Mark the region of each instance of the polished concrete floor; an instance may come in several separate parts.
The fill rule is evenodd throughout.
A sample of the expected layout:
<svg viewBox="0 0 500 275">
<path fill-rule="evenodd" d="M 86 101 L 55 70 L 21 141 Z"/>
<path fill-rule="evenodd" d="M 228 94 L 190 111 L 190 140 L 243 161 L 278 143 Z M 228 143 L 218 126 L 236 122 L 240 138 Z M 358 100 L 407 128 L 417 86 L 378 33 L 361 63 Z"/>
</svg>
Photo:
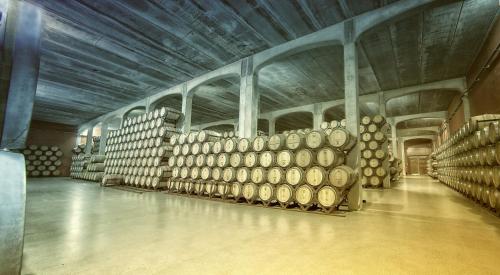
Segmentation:
<svg viewBox="0 0 500 275">
<path fill-rule="evenodd" d="M 469 201 L 454 191 L 426 177 L 408 177 L 392 190 L 366 190 L 367 202 L 363 211 L 347 213 L 345 217 L 320 215 L 230 204 L 155 193 L 136 193 L 100 187 L 94 184 L 64 179 L 38 179 L 29 181 L 27 191 L 28 199 L 23 274 L 500 274 L 500 219 Z"/>
</svg>

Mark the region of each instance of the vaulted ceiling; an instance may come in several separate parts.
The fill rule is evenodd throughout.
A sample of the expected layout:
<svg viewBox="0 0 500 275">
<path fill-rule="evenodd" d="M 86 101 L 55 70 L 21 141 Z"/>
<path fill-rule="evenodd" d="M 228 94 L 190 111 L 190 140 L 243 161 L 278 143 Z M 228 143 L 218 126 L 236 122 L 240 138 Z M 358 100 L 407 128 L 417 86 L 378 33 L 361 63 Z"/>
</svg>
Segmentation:
<svg viewBox="0 0 500 275">
<path fill-rule="evenodd" d="M 351 17 L 389 4 L 393 1 L 302 0 L 276 1 L 215 0 L 211 1 L 193 0 L 177 1 L 137 0 L 30 0 L 44 10 L 44 27 L 42 39 L 41 69 L 34 110 L 35 119 L 76 125 L 242 58 L 329 26 Z M 363 35 L 358 44 L 361 94 L 425 83 L 465 75 L 476 55 L 498 11 L 497 0 L 467 0 L 463 1 L 442 1 L 426 10 L 374 28 Z M 259 89 L 262 95 L 260 108 L 263 112 L 343 97 L 343 55 L 341 47 L 332 46 L 315 49 L 277 60 L 259 71 Z M 227 79 L 200 87 L 193 100 L 193 122 L 201 123 L 237 117 L 239 80 Z M 437 93 L 439 109 L 449 103 L 447 93 Z M 417 98 L 407 97 L 404 104 L 414 106 Z M 402 113 L 398 103 L 393 113 Z M 178 98 L 170 103 L 179 106 Z M 393 112 L 390 101 L 387 112 Z"/>
</svg>

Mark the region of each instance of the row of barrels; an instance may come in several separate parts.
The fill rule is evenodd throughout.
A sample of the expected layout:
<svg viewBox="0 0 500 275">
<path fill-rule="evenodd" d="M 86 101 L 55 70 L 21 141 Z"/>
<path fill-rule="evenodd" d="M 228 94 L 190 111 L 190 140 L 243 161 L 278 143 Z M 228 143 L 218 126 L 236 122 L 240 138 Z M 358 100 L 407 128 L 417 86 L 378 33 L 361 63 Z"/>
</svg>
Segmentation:
<svg viewBox="0 0 500 275">
<path fill-rule="evenodd" d="M 172 136 L 177 133 L 176 128 L 162 126 L 159 128 L 154 128 L 153 130 L 149 130 L 138 132 L 134 134 L 120 136 L 116 137 L 112 137 L 107 140 L 107 151 L 112 151 L 125 150 L 145 148 L 159 146 L 164 143 L 164 141 Z M 116 132 L 116 130 L 112 132 Z"/>
<path fill-rule="evenodd" d="M 500 142 L 494 146 L 490 145 L 476 149 L 471 149 L 467 151 L 462 152 L 451 155 L 437 157 L 437 160 L 439 160 L 439 167 L 465 166 L 476 166 L 480 165 L 482 166 L 486 165 L 491 166 L 500 165 Z"/>
<path fill-rule="evenodd" d="M 454 178 L 460 180 L 474 183 L 479 184 L 483 184 L 487 186 L 493 186 L 496 188 L 500 188 L 500 166 L 492 167 L 483 167 L 479 166 L 477 167 L 463 167 L 443 168 L 437 169 L 438 175 Z"/>
<path fill-rule="evenodd" d="M 361 159 L 360 164 L 362 171 L 362 175 L 361 182 L 364 187 L 373 187 L 377 188 L 382 187 L 385 180 L 390 181 L 391 178 L 389 162 L 389 157 L 387 139 L 387 133 L 390 126 L 382 115 L 376 115 L 372 117 L 368 116 L 364 116 L 361 120 L 360 130 L 361 134 L 360 148 L 361 152 Z"/>
<path fill-rule="evenodd" d="M 70 176 L 75 179 L 79 179 L 89 181 L 97 182 L 101 182 L 104 176 L 104 172 L 97 172 L 84 171 L 80 172 L 76 172 L 70 173 Z"/>
<path fill-rule="evenodd" d="M 324 185 L 317 189 L 305 184 L 299 185 L 295 187 L 288 184 L 273 185 L 269 183 L 260 184 L 233 182 L 232 183 L 213 181 L 173 180 L 169 180 L 166 190 L 170 193 L 186 194 L 190 196 L 207 197 L 211 199 L 223 199 L 223 201 L 245 203 L 253 205 L 262 204 L 267 207 L 274 206 L 279 206 L 284 209 L 290 209 L 297 207 L 304 211 L 310 210 L 314 208 L 318 208 L 327 213 L 335 211 L 345 198 L 346 190 L 340 190 L 334 186 Z"/>
<path fill-rule="evenodd" d="M 145 148 L 139 148 L 135 146 L 127 146 L 124 148 L 120 148 L 116 150 L 111 149 L 106 152 L 107 158 L 113 159 L 145 157 L 157 157 L 155 156 L 168 157 L 169 153 L 173 151 L 173 147 L 169 144 L 163 141 L 161 142 L 155 143 Z"/>
<path fill-rule="evenodd" d="M 479 184 L 472 182 L 461 180 L 454 177 L 442 175 L 438 175 L 438 180 L 447 185 L 457 191 L 463 194 L 468 198 L 475 202 L 492 210 L 496 211 L 496 213 L 500 213 L 500 190 L 492 185 L 488 186 L 488 185 Z"/>
<path fill-rule="evenodd" d="M 134 167 L 115 167 L 111 168 L 109 167 L 105 167 L 104 171 L 106 175 L 111 175 L 134 176 L 155 176 L 163 178 L 167 178 L 171 177 L 172 173 L 172 169 L 166 166 L 149 166 L 151 167 L 143 166 L 136 166 Z"/>
<path fill-rule="evenodd" d="M 320 124 L 320 128 L 324 130 L 328 129 L 345 128 L 346 126 L 346 119 L 341 119 L 343 120 L 333 120 L 329 122 L 327 121 L 325 121 Z"/>
<path fill-rule="evenodd" d="M 141 115 L 132 117 L 127 119 L 123 122 L 123 128 L 131 128 L 135 125 L 143 123 L 150 121 L 154 121 L 158 119 L 161 119 L 168 122 L 175 123 L 181 118 L 182 114 L 180 111 L 166 107 L 162 107 L 153 111 L 145 113 Z"/>
<path fill-rule="evenodd" d="M 60 172 L 59 168 L 62 164 L 61 156 L 63 156 L 63 153 L 58 146 L 36 145 L 30 145 L 20 151 L 25 156 L 25 163 L 26 175 L 29 177 L 39 177 L 60 176 L 61 172 Z"/>
<path fill-rule="evenodd" d="M 91 154 L 99 155 L 97 154 L 99 154 L 101 138 L 100 136 L 95 136 L 93 137 L 92 138 L 92 143 Z"/>
</svg>

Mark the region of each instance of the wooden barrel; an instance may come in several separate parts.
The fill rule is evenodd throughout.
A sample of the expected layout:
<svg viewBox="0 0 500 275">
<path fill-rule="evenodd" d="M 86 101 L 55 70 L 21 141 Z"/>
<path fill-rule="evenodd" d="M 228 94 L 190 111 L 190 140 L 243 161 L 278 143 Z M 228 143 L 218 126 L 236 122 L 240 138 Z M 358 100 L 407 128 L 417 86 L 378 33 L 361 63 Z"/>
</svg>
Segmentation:
<svg viewBox="0 0 500 275">
<path fill-rule="evenodd" d="M 226 182 L 233 182 L 236 178 L 236 169 L 232 167 L 226 167 L 223 171 L 223 180 Z"/>
<path fill-rule="evenodd" d="M 268 141 L 268 146 L 269 150 L 271 150 L 275 151 L 280 150 L 284 148 L 286 143 L 286 139 L 287 137 L 283 134 L 275 134 L 270 137 Z"/>
<path fill-rule="evenodd" d="M 300 133 L 290 133 L 286 138 L 285 144 L 287 148 L 291 150 L 295 150 L 303 148 L 305 144 L 305 135 Z"/>
<path fill-rule="evenodd" d="M 193 143 L 191 147 L 191 152 L 193 155 L 197 155 L 201 153 L 202 152 L 201 150 L 202 144 L 200 143 Z"/>
<path fill-rule="evenodd" d="M 303 169 L 299 167 L 292 167 L 288 169 L 287 168 L 285 178 L 287 183 L 293 186 L 296 186 L 301 184 L 305 182 L 305 173 Z"/>
<path fill-rule="evenodd" d="M 369 116 L 364 116 L 363 118 L 362 116 L 361 123 L 363 125 L 368 125 L 370 124 L 372 120 L 371 119 Z"/>
<path fill-rule="evenodd" d="M 480 144 L 481 146 L 485 146 L 489 144 L 489 127 L 485 127 L 481 129 L 480 130 Z"/>
<path fill-rule="evenodd" d="M 379 145 L 377 141 L 370 141 L 366 144 L 368 144 L 367 148 L 370 150 L 377 150 L 379 147 Z"/>
<path fill-rule="evenodd" d="M 206 157 L 206 165 L 209 167 L 215 167 L 217 164 L 217 158 L 215 154 L 211 154 Z"/>
<path fill-rule="evenodd" d="M 178 144 L 182 145 L 186 143 L 187 139 L 187 134 L 183 133 L 179 135 L 178 140 Z"/>
<path fill-rule="evenodd" d="M 327 177 L 327 174 L 324 168 L 320 166 L 314 166 L 306 170 L 306 182 L 312 186 L 316 187 L 322 184 L 326 181 Z"/>
<path fill-rule="evenodd" d="M 315 159 L 314 154 L 311 150 L 307 149 L 300 149 L 295 155 L 295 164 L 300 167 L 305 168 L 306 168 L 312 165 L 313 164 Z"/>
<path fill-rule="evenodd" d="M 201 175 L 200 168 L 198 167 L 194 167 L 192 168 L 191 169 L 191 179 L 199 179 Z"/>
<path fill-rule="evenodd" d="M 182 167 L 180 171 L 180 176 L 182 179 L 186 179 L 189 175 L 190 173 L 190 169 L 187 167 Z"/>
<path fill-rule="evenodd" d="M 214 167 L 212 170 L 212 177 L 215 181 L 219 181 L 221 180 L 223 171 L 222 170 L 220 167 Z"/>
<path fill-rule="evenodd" d="M 202 169 L 201 167 L 201 172 L 200 174 L 202 175 L 200 175 L 203 180 L 206 180 L 211 179 L 212 175 L 212 169 L 208 167 L 203 167 Z"/>
<path fill-rule="evenodd" d="M 499 121 L 494 121 L 490 123 L 488 127 L 489 127 L 488 136 L 489 142 L 492 144 L 496 144 L 500 139 L 500 130 Z"/>
<path fill-rule="evenodd" d="M 279 152 L 276 157 L 276 161 L 279 166 L 285 168 L 292 166 L 295 162 L 295 157 L 292 151 L 288 150 L 284 150 Z"/>
<path fill-rule="evenodd" d="M 174 146 L 175 145 L 178 143 L 179 135 L 180 134 L 173 134 L 170 138 L 169 143 Z"/>
<path fill-rule="evenodd" d="M 261 151 L 267 150 L 268 146 L 267 147 L 268 139 L 266 136 L 257 136 L 253 141 L 252 146 L 254 151 L 259 152 L 263 152 Z"/>
<path fill-rule="evenodd" d="M 216 193 L 217 191 L 217 183 L 215 182 L 210 181 L 206 183 L 205 184 L 205 191 L 211 199 Z"/>
<path fill-rule="evenodd" d="M 276 198 L 278 202 L 282 207 L 286 207 L 294 201 L 295 192 L 293 188 L 289 185 L 285 184 L 282 184 L 277 187 L 276 192 Z"/>
<path fill-rule="evenodd" d="M 196 166 L 201 167 L 205 166 L 206 164 L 206 156 L 202 154 L 196 156 L 196 161 L 195 159 Z"/>
<path fill-rule="evenodd" d="M 340 165 L 344 162 L 345 157 L 343 152 L 332 148 L 326 147 L 321 149 L 317 152 L 316 159 L 318 164 L 324 167 L 334 167 Z"/>
<path fill-rule="evenodd" d="M 347 188 L 353 184 L 356 180 L 357 175 L 356 174 L 352 168 L 348 166 L 343 165 L 333 168 L 328 174 L 328 178 L 329 182 L 331 185 L 341 189 Z"/>
<path fill-rule="evenodd" d="M 224 144 L 224 152 L 228 153 L 232 153 L 236 151 L 238 146 L 238 141 L 235 139 L 227 139 Z"/>
<path fill-rule="evenodd" d="M 242 194 L 245 199 L 248 203 L 253 203 L 258 197 L 258 188 L 256 184 L 252 183 L 245 183 L 243 186 Z"/>
<path fill-rule="evenodd" d="M 268 151 L 264 151 L 259 157 L 259 164 L 263 167 L 267 168 L 272 166 L 276 164 L 276 156 L 274 152 Z"/>
<path fill-rule="evenodd" d="M 386 140 L 387 139 L 386 135 L 382 132 L 380 131 L 378 131 L 373 134 L 374 141 L 375 140 L 379 142 L 382 142 Z"/>
<path fill-rule="evenodd" d="M 206 142 L 210 142 L 217 141 L 219 138 L 205 130 L 201 130 L 198 134 L 197 139 L 198 142 L 202 143 Z"/>
<path fill-rule="evenodd" d="M 194 159 L 194 155 L 189 155 L 186 157 L 185 164 L 187 167 L 191 167 L 194 166 L 195 163 Z"/>
<path fill-rule="evenodd" d="M 231 184 L 225 183 L 218 183 L 217 186 L 217 192 L 220 196 L 220 197 L 224 199 L 228 197 L 231 192 Z"/>
<path fill-rule="evenodd" d="M 235 200 L 237 200 L 243 196 L 243 187 L 242 183 L 236 182 L 235 182 L 231 184 L 231 194 Z"/>
<path fill-rule="evenodd" d="M 350 150 L 356 143 L 356 138 L 350 135 L 350 134 L 347 130 L 340 128 L 339 128 L 332 130 L 332 131 L 328 136 L 328 141 L 330 145 L 340 150 Z"/>
<path fill-rule="evenodd" d="M 297 187 L 295 194 L 295 200 L 303 210 L 307 210 L 309 207 L 313 205 L 314 201 L 315 193 L 312 187 L 304 184 Z"/>
<path fill-rule="evenodd" d="M 270 183 L 266 183 L 259 186 L 258 195 L 261 201 L 266 205 L 271 202 L 275 201 L 276 194 L 275 193 L 275 188 Z"/>
<path fill-rule="evenodd" d="M 219 141 L 214 142 L 212 149 L 212 151 L 214 154 L 218 154 L 222 152 L 223 148 L 223 142 L 224 142 L 223 140 L 219 140 Z"/>
<path fill-rule="evenodd" d="M 321 122 L 320 127 L 321 129 L 325 130 L 329 128 L 330 128 L 330 123 L 328 122 Z"/>
<path fill-rule="evenodd" d="M 226 153 L 221 153 L 223 154 L 219 154 L 217 160 L 217 166 L 223 168 L 229 166 L 230 162 L 230 155 Z"/>
<path fill-rule="evenodd" d="M 497 210 L 497 211 L 500 210 L 500 191 L 498 190 L 494 187 L 490 187 L 489 192 L 488 202 L 490 207 Z"/>
<path fill-rule="evenodd" d="M 387 174 L 387 170 L 383 167 L 377 167 L 375 170 L 375 175 L 378 177 L 382 178 L 386 176 Z"/>
<path fill-rule="evenodd" d="M 194 184 L 194 194 L 195 192 L 198 196 L 202 196 L 200 195 L 204 194 L 205 185 L 199 181 L 196 181 Z"/>
<path fill-rule="evenodd" d="M 374 155 L 375 155 L 376 158 L 381 160 L 386 158 L 387 156 L 387 154 L 385 150 L 381 149 L 377 150 L 376 150 Z"/>
<path fill-rule="evenodd" d="M 370 177 L 374 175 L 374 169 L 367 167 L 368 168 L 364 168 L 363 171 L 363 175 L 367 177 Z"/>
<path fill-rule="evenodd" d="M 191 151 L 191 144 L 185 143 L 187 144 L 183 144 L 181 150 L 181 154 L 185 156 L 189 154 Z"/>
<path fill-rule="evenodd" d="M 176 160 L 176 165 L 177 167 L 181 167 L 185 165 L 185 157 L 183 156 L 178 156 Z"/>
<path fill-rule="evenodd" d="M 306 135 L 305 140 L 306 145 L 308 148 L 315 149 L 322 148 L 325 143 L 326 137 L 324 132 L 322 131 L 312 131 Z"/>
<path fill-rule="evenodd" d="M 369 124 L 366 128 L 368 130 L 366 131 L 370 133 L 374 133 L 378 130 L 378 126 L 377 125 L 372 123 L 373 124 Z"/>
<path fill-rule="evenodd" d="M 319 206 L 328 211 L 330 211 L 335 207 L 339 205 L 341 201 L 341 195 L 340 193 L 335 187 L 326 185 L 328 186 L 324 186 L 319 189 L 317 195 L 317 199 Z"/>
<path fill-rule="evenodd" d="M 382 183 L 382 179 L 376 176 L 373 176 L 369 178 L 369 181 L 370 185 L 377 187 L 381 185 Z"/>
<path fill-rule="evenodd" d="M 361 140 L 364 142 L 370 142 L 368 141 L 372 140 L 372 134 L 371 134 L 367 132 L 363 133 L 361 136 Z"/>
<path fill-rule="evenodd" d="M 272 184 L 276 184 L 283 183 L 285 180 L 285 172 L 279 167 L 272 167 L 272 168 L 268 170 L 267 177 L 267 181 Z"/>
<path fill-rule="evenodd" d="M 373 151 L 369 150 L 364 150 L 362 153 L 362 157 L 366 159 L 368 159 L 372 158 L 374 154 L 373 155 Z"/>
<path fill-rule="evenodd" d="M 330 123 L 330 128 L 334 129 L 339 127 L 341 126 L 340 121 L 334 120 L 333 119 Z"/>
<path fill-rule="evenodd" d="M 257 166 L 258 162 L 258 158 L 259 158 L 258 154 L 255 152 L 250 152 L 246 154 L 245 153 L 244 164 L 245 166 L 251 168 Z"/>
<path fill-rule="evenodd" d="M 373 158 L 374 159 L 369 159 L 368 164 L 371 168 L 376 168 L 380 166 L 381 165 L 381 161 L 379 159 Z"/>
<path fill-rule="evenodd" d="M 251 180 L 252 182 L 257 184 L 261 184 L 265 182 L 267 178 L 267 172 L 264 168 L 260 167 L 255 167 L 257 168 L 253 168 L 251 172 Z"/>
<path fill-rule="evenodd" d="M 243 165 L 244 163 L 244 158 L 243 154 L 239 153 L 235 153 L 231 154 L 229 162 L 232 167 L 237 168 Z"/>
<path fill-rule="evenodd" d="M 248 152 L 251 148 L 251 144 L 250 140 L 246 138 L 243 138 L 238 141 L 238 151 L 242 153 Z"/>
<path fill-rule="evenodd" d="M 245 167 L 242 167 L 237 170 L 236 177 L 237 181 L 241 183 L 249 182 L 251 179 L 250 177 L 251 173 L 250 169 Z"/>
<path fill-rule="evenodd" d="M 385 118 L 381 115 L 378 114 L 373 117 L 372 122 L 377 125 L 381 126 L 385 124 L 386 124 L 386 122 Z"/>
<path fill-rule="evenodd" d="M 213 152 L 212 150 L 213 148 L 214 143 L 212 142 L 206 142 L 202 144 L 202 153 L 206 155 L 207 155 Z"/>
</svg>

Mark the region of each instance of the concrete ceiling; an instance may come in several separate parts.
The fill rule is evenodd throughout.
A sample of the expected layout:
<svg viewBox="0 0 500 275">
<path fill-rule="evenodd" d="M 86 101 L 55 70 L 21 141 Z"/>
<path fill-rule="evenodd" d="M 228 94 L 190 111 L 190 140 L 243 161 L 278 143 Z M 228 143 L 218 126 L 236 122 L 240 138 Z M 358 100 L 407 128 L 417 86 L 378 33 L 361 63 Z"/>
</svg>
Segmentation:
<svg viewBox="0 0 500 275">
<path fill-rule="evenodd" d="M 281 132 L 287 130 L 292 130 L 309 128 L 313 128 L 313 117 L 312 113 L 308 112 L 293 112 L 295 113 L 290 113 L 282 116 L 276 119 L 275 130 L 277 132 Z"/>
<path fill-rule="evenodd" d="M 430 127 L 439 127 L 443 123 L 443 119 L 435 118 L 420 118 L 418 119 L 414 119 L 405 121 L 398 123 L 396 127 L 397 127 L 398 130 L 415 128 Z"/>
<path fill-rule="evenodd" d="M 88 0 L 30 0 L 45 10 L 45 24 L 42 45 L 41 70 L 34 111 L 34 119 L 57 122 L 76 125 L 217 68 L 263 50 L 334 24 L 353 16 L 378 8 L 394 1 L 299 0 L 293 1 L 192 0 L 180 1 L 132 0 L 110 1 Z M 361 94 L 369 93 L 463 76 L 474 59 L 498 10 L 497 0 L 468 0 L 464 1 L 447 1 L 421 12 L 375 28 L 364 34 L 358 44 Z M 315 49 L 277 60 L 259 71 L 259 86 L 262 112 L 334 99 L 343 98 L 343 53 L 341 47 L 332 46 Z M 199 87 L 193 99 L 193 124 L 238 117 L 238 79 L 225 79 Z M 451 99 L 446 91 L 436 91 L 431 99 L 428 94 L 395 99 L 388 103 L 388 111 L 397 114 L 426 111 L 428 107 L 417 103 L 430 100 L 437 103 L 428 108 L 444 110 Z M 180 100 L 174 98 L 169 104 L 178 108 Z M 403 101 L 405 106 L 420 106 L 413 109 L 400 107 Z"/>
</svg>

